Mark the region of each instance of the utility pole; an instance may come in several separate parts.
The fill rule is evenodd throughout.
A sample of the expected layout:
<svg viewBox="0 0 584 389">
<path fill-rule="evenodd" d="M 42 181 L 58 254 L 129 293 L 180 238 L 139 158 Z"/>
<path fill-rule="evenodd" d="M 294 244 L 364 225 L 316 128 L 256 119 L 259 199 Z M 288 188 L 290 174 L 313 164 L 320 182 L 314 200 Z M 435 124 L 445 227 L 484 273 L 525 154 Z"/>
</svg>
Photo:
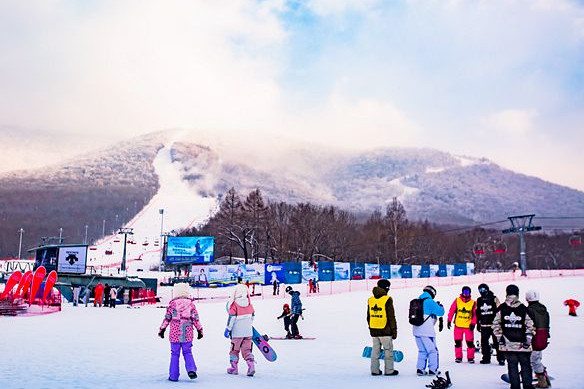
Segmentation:
<svg viewBox="0 0 584 389">
<path fill-rule="evenodd" d="M 163 233 L 164 213 L 164 209 L 159 209 L 159 213 L 161 216 L 160 238 L 160 242 L 159 242 L 161 249 L 160 262 L 159 267 L 159 271 L 163 271 L 163 267 L 164 253 L 165 245 Z"/>
<path fill-rule="evenodd" d="M 121 267 L 121 271 L 126 271 L 126 251 L 127 239 L 127 235 L 133 235 L 133 228 L 120 228 L 117 233 L 119 234 L 123 234 L 124 238 L 123 251 Z"/>
<path fill-rule="evenodd" d="M 59 228 L 59 244 L 62 244 L 62 236 L 63 228 L 61 228 L 63 227 Z"/>
<path fill-rule="evenodd" d="M 115 232 L 116 229 L 118 225 L 118 219 L 119 215 L 117 213 L 115 216 L 115 222 L 113 230 Z"/>
<path fill-rule="evenodd" d="M 22 228 L 19 229 L 20 236 L 19 241 L 18 257 L 19 261 L 21 259 L 21 255 L 22 243 L 24 229 Z"/>
<path fill-rule="evenodd" d="M 502 230 L 502 234 L 515 233 L 519 233 L 520 243 L 520 260 L 521 276 L 526 276 L 527 264 L 526 251 L 525 232 L 537 231 L 543 228 L 540 226 L 536 226 L 532 225 L 535 214 L 530 214 L 528 215 L 524 215 L 514 216 L 508 217 L 511 224 L 510 228 Z"/>
<path fill-rule="evenodd" d="M 86 224 L 85 227 L 85 233 L 84 244 L 87 244 L 88 238 L 88 224 Z"/>
<path fill-rule="evenodd" d="M 105 235 L 105 225 L 106 221 L 107 220 L 103 219 L 102 232 L 102 237 L 106 236 Z"/>
</svg>

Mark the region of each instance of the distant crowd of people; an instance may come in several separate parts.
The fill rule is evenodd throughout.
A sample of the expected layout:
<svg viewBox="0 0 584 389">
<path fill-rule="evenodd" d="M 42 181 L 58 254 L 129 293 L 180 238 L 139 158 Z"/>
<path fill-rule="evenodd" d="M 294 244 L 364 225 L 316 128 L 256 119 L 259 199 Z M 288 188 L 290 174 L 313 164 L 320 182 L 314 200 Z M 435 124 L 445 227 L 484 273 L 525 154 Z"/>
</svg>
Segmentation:
<svg viewBox="0 0 584 389">
<path fill-rule="evenodd" d="M 115 308 L 118 294 L 118 289 L 105 283 L 104 286 L 100 281 L 93 289 L 94 298 L 93 303 L 94 307 L 106 307 Z M 88 287 L 79 285 L 72 285 L 73 299 L 73 306 L 78 306 L 81 298 L 82 303 L 88 306 L 92 289 Z M 82 287 L 83 289 L 83 296 L 81 297 Z"/>
</svg>

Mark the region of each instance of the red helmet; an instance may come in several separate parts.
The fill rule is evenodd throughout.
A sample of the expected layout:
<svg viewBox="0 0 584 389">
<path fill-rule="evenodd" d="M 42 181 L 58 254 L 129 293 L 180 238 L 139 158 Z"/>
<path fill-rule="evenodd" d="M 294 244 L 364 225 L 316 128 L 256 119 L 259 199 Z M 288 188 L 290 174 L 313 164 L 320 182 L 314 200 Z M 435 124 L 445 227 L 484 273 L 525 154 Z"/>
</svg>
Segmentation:
<svg viewBox="0 0 584 389">
<path fill-rule="evenodd" d="M 285 309 L 289 309 L 289 307 L 290 309 L 289 304 L 285 303 L 284 305 L 283 303 L 283 308 Z"/>
</svg>

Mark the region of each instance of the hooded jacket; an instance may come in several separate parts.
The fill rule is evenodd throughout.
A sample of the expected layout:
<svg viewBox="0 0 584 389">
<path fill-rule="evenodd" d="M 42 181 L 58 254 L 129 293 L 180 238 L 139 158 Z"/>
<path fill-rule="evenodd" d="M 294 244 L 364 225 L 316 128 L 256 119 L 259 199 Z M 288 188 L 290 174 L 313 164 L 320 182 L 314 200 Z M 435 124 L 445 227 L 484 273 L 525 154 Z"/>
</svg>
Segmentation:
<svg viewBox="0 0 584 389">
<path fill-rule="evenodd" d="M 527 313 L 527 308 L 519 301 L 518 296 L 512 295 L 506 297 L 505 303 L 501 304 L 493 322 L 493 333 L 499 340 L 499 351 L 520 352 L 531 352 L 532 350 L 531 344 L 534 333 L 534 325 L 533 321 Z M 525 309 L 525 319 L 523 323 L 518 320 L 516 314 L 512 321 L 516 320 L 521 326 L 522 334 L 523 335 L 521 340 L 510 340 L 508 336 L 510 330 L 503 328 L 510 318 L 502 317 L 508 309 L 518 310 Z M 523 347 L 524 343 L 529 346 L 527 348 Z"/>
<path fill-rule="evenodd" d="M 193 299 L 186 296 L 181 296 L 175 298 L 170 301 L 164 318 L 162 323 L 159 329 L 165 329 L 170 325 L 169 341 L 174 343 L 181 342 L 191 342 L 193 339 L 193 327 L 202 332 L 202 326 L 200 322 L 197 310 Z"/>
<path fill-rule="evenodd" d="M 423 292 L 419 297 L 420 299 L 424 299 L 424 303 L 423 307 L 424 313 L 424 323 L 419 326 L 412 326 L 413 335 L 417 337 L 436 337 L 435 326 L 438 317 L 442 317 L 445 313 L 444 307 L 434 300 L 428 292 Z"/>
<path fill-rule="evenodd" d="M 291 313 L 295 315 L 302 315 L 302 303 L 300 299 L 300 292 L 294 290 L 291 294 L 292 298 L 291 299 Z"/>
<path fill-rule="evenodd" d="M 395 338 L 397 337 L 397 324 L 395 316 L 395 311 L 392 298 L 393 297 L 389 296 L 385 304 L 385 311 L 387 315 L 387 323 L 385 327 L 381 329 L 369 328 L 371 337 L 378 337 L 389 336 Z M 372 293 L 374 298 L 378 299 L 384 296 L 387 296 L 387 291 L 384 289 L 377 286 L 373 288 Z M 370 320 L 369 305 L 367 308 L 367 322 L 369 326 Z"/>
<path fill-rule="evenodd" d="M 228 302 L 228 320 L 227 327 L 231 332 L 231 337 L 235 338 L 252 337 L 253 333 L 253 321 L 255 312 L 250 300 L 249 291 L 245 285 L 240 284 L 235 287 L 234 293 L 230 298 Z"/>
<path fill-rule="evenodd" d="M 482 294 L 477 300 L 477 307 L 476 311 L 477 321 L 481 326 L 487 327 L 491 327 L 500 303 L 497 297 L 490 290 L 483 296 Z"/>
</svg>

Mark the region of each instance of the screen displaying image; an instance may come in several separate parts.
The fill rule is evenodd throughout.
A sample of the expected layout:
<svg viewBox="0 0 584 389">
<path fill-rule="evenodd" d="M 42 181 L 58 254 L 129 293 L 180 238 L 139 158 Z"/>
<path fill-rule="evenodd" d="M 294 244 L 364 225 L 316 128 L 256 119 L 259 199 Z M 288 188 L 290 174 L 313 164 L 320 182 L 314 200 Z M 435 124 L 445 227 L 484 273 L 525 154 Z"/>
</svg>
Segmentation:
<svg viewBox="0 0 584 389">
<path fill-rule="evenodd" d="M 203 237 L 168 237 L 166 255 L 166 262 L 171 264 L 194 263 L 212 263 L 214 260 L 214 237 L 205 236 Z"/>
</svg>

